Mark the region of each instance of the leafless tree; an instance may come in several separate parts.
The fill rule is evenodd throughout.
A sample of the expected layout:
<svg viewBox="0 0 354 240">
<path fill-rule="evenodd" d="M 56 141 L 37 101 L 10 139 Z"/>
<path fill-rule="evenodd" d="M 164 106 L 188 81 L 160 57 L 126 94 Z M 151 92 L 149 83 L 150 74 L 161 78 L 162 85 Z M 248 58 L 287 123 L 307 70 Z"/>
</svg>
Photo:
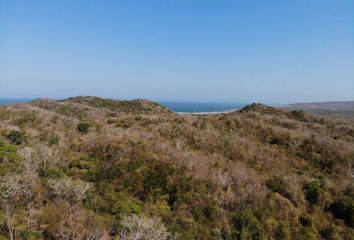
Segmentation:
<svg viewBox="0 0 354 240">
<path fill-rule="evenodd" d="M 24 168 L 25 170 L 24 172 L 27 178 L 31 181 L 33 181 L 37 179 L 38 177 L 39 167 L 39 163 L 35 156 L 33 155 L 35 155 L 33 151 L 30 147 L 26 147 L 22 149 L 20 149 L 18 153 L 21 158 L 23 161 Z"/>
<path fill-rule="evenodd" d="M 57 180 L 58 179 L 53 179 L 49 180 L 49 185 L 51 190 L 53 194 L 54 195 L 60 199 L 69 201 L 73 203 L 83 201 L 81 200 L 85 199 L 88 191 L 91 187 L 91 184 L 81 180 L 80 179 L 76 180 L 72 180 L 71 178 L 67 177 Z"/>
<path fill-rule="evenodd" d="M 61 214 L 57 220 L 57 231 L 55 235 L 57 239 L 78 240 L 97 240 L 104 239 L 104 230 L 99 225 L 95 225 L 93 219 L 83 211 L 78 209 L 74 211 L 68 210 L 70 211 L 65 211 Z"/>
<path fill-rule="evenodd" d="M 166 228 L 163 224 L 160 219 L 156 218 L 148 218 L 144 216 L 133 215 L 131 216 L 125 216 L 121 222 L 123 229 L 119 234 L 120 238 L 123 240 L 148 240 L 146 239 L 153 240 L 170 240 L 174 237 L 168 232 Z"/>
<path fill-rule="evenodd" d="M 16 239 L 16 233 L 14 227 L 14 221 L 16 214 L 13 208 L 12 200 L 13 200 L 17 197 L 27 195 L 28 193 L 26 184 L 22 182 L 21 177 L 18 175 L 12 175 L 8 174 L 1 177 L 0 178 L 0 199 L 2 204 L 5 209 L 5 222 L 8 229 L 9 235 L 10 240 Z"/>
<path fill-rule="evenodd" d="M 38 220 L 37 215 L 38 215 L 38 211 L 34 206 L 30 206 L 29 208 L 28 206 L 26 221 L 27 221 L 27 225 L 28 231 L 31 231 L 32 228 L 38 224 Z"/>
<path fill-rule="evenodd" d="M 7 174 L 2 177 L 0 177 L 0 197 L 1 201 L 5 202 L 8 201 L 16 196 L 25 194 L 27 191 L 26 184 L 23 183 L 21 179 L 23 179 L 18 175 Z"/>
<path fill-rule="evenodd" d="M 181 151 L 184 146 L 184 140 L 180 138 L 177 138 L 175 143 L 176 145 L 177 150 L 180 151 Z"/>
</svg>

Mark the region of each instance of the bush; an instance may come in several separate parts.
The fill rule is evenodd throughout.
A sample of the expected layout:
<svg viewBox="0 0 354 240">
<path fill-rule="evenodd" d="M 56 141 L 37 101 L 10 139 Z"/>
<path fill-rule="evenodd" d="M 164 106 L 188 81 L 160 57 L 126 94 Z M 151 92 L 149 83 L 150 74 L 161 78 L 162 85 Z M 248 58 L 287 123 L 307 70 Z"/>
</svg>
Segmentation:
<svg viewBox="0 0 354 240">
<path fill-rule="evenodd" d="M 54 133 L 52 133 L 48 131 L 42 131 L 39 137 L 40 137 L 40 140 L 48 143 L 49 146 L 54 146 L 52 145 L 58 144 L 58 143 L 60 139 L 60 137 Z"/>
<path fill-rule="evenodd" d="M 304 120 L 304 111 L 302 110 L 292 110 L 290 113 L 291 116 L 296 120 L 300 121 Z"/>
<path fill-rule="evenodd" d="M 17 158 L 17 148 L 15 146 L 6 144 L 1 141 L 0 142 L 0 161 L 1 161 L 7 158 L 9 159 L 13 159 Z"/>
<path fill-rule="evenodd" d="M 319 233 L 323 239 L 329 240 L 338 239 L 335 237 L 336 233 L 335 228 L 333 226 L 329 226 L 324 228 L 323 228 L 319 230 Z"/>
<path fill-rule="evenodd" d="M 79 132 L 84 133 L 88 132 L 88 131 L 91 126 L 91 124 L 86 122 L 82 122 L 78 124 L 77 129 Z"/>
<path fill-rule="evenodd" d="M 12 130 L 7 136 L 9 140 L 10 140 L 12 144 L 20 145 L 25 139 L 25 134 L 22 132 L 14 130 Z"/>
<path fill-rule="evenodd" d="M 306 200 L 312 205 L 318 204 L 322 195 L 324 191 L 323 185 L 321 183 L 317 182 L 313 182 L 306 184 L 303 189 L 305 196 Z"/>
<path fill-rule="evenodd" d="M 354 200 L 351 198 L 347 196 L 346 196 L 331 204 L 329 209 L 336 218 L 343 219 L 348 226 L 353 227 L 354 227 Z"/>
<path fill-rule="evenodd" d="M 262 225 L 258 220 L 252 213 L 245 211 L 239 213 L 232 218 L 234 230 L 233 228 L 233 239 L 240 239 L 244 240 L 249 239 L 266 239 L 265 232 L 265 231 L 262 226 Z"/>
<path fill-rule="evenodd" d="M 21 233 L 21 238 L 25 240 L 38 240 L 43 239 L 42 233 L 40 232 L 25 232 Z"/>
<path fill-rule="evenodd" d="M 277 145 L 287 147 L 289 147 L 291 143 L 291 140 L 290 135 L 286 134 L 282 134 L 284 135 L 276 136 L 275 136 L 271 138 L 269 143 L 272 145 Z"/>
<path fill-rule="evenodd" d="M 273 178 L 266 180 L 266 184 L 267 188 L 274 192 L 276 192 L 280 194 L 290 200 L 292 199 L 292 197 L 290 193 L 289 193 L 287 189 L 288 187 L 284 180 L 280 177 L 273 177 Z"/>
<path fill-rule="evenodd" d="M 173 235 L 169 233 L 167 229 L 159 218 L 148 218 L 144 216 L 133 215 L 129 216 L 124 216 L 120 223 L 121 229 L 117 235 L 122 239 L 130 240 L 137 239 L 163 240 L 173 239 Z"/>
<path fill-rule="evenodd" d="M 280 221 L 275 233 L 275 239 L 282 239 L 284 240 L 291 239 L 291 232 L 289 224 L 283 221 Z"/>
<path fill-rule="evenodd" d="M 174 166 L 170 164 L 166 163 L 160 163 L 154 167 L 154 169 L 148 171 L 145 176 L 144 179 L 144 192 L 145 198 L 149 196 L 156 198 L 160 195 L 163 195 L 168 194 L 168 185 L 167 178 L 174 173 L 175 173 L 176 170 Z"/>
<path fill-rule="evenodd" d="M 302 226 L 307 227 L 313 226 L 312 225 L 312 220 L 310 216 L 306 214 L 304 214 L 299 217 L 299 222 L 300 222 Z"/>
<path fill-rule="evenodd" d="M 19 158 L 17 154 L 17 150 L 16 146 L 8 144 L 6 144 L 1 141 L 0 142 L 0 175 L 2 175 L 11 172 L 16 172 L 20 170 L 19 163 Z M 1 212 L 0 214 L 0 219 L 1 217 Z"/>
</svg>

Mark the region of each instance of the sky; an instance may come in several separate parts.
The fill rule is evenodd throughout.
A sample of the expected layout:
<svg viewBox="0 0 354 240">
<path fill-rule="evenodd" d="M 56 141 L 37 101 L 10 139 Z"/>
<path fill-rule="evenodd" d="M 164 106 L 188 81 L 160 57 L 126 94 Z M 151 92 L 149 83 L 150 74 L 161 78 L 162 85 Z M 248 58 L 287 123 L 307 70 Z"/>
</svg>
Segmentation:
<svg viewBox="0 0 354 240">
<path fill-rule="evenodd" d="M 286 103 L 343 100 L 354 100 L 354 0 L 231 0 L 80 0 L 21 0 L 0 0 L 0 98 L 35 98 L 39 97 L 62 98 L 80 95 L 91 95 L 122 99 L 144 98 L 160 101 L 238 102 Z"/>
</svg>

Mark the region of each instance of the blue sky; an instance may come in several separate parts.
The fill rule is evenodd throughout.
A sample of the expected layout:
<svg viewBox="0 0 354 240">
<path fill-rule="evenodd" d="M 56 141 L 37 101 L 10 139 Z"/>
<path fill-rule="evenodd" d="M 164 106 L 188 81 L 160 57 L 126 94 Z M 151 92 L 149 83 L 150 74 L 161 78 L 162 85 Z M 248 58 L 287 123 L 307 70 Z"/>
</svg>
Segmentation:
<svg viewBox="0 0 354 240">
<path fill-rule="evenodd" d="M 117 98 L 146 98 L 154 100 L 223 102 L 250 102 L 279 103 L 339 100 L 354 100 L 354 1 L 350 0 L 241 0 L 190 0 L 68 0 L 38 1 L 0 0 L 0 97 L 46 97 L 59 98 L 78 95 L 92 95 Z"/>
</svg>

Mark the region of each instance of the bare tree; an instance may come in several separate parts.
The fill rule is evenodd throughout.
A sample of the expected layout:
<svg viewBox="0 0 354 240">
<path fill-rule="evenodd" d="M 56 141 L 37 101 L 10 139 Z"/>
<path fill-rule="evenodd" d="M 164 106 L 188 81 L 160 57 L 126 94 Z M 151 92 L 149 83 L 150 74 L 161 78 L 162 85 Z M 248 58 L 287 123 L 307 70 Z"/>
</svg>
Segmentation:
<svg viewBox="0 0 354 240">
<path fill-rule="evenodd" d="M 31 181 L 35 181 L 38 177 L 39 168 L 39 164 L 38 160 L 35 155 L 33 151 L 30 147 L 26 147 L 22 149 L 20 149 L 18 153 L 21 158 L 22 159 L 25 171 L 23 172 L 25 173 L 27 178 Z"/>
<path fill-rule="evenodd" d="M 120 224 L 123 228 L 119 234 L 119 237 L 123 240 L 169 240 L 174 239 L 172 234 L 169 233 L 164 225 L 159 218 L 148 218 L 144 216 L 133 215 L 131 216 L 125 216 Z"/>
<path fill-rule="evenodd" d="M 70 201 L 68 202 L 74 203 L 79 202 L 86 198 L 87 193 L 90 188 L 91 188 L 91 184 L 81 180 L 80 179 L 74 180 L 68 177 L 57 180 L 58 179 L 53 179 L 49 180 L 49 185 L 51 190 L 53 194 L 54 195 L 60 199 Z"/>
<path fill-rule="evenodd" d="M 26 184 L 22 182 L 21 177 L 18 175 L 12 175 L 8 174 L 1 177 L 0 178 L 0 199 L 2 204 L 5 209 L 5 222 L 8 229 L 9 235 L 10 240 L 16 239 L 16 233 L 14 227 L 14 220 L 16 215 L 12 202 L 16 197 L 27 195 L 28 193 Z"/>
<path fill-rule="evenodd" d="M 180 138 L 177 138 L 175 142 L 177 150 L 180 151 L 183 149 L 184 145 L 184 140 Z"/>
<path fill-rule="evenodd" d="M 102 224 L 101 224 L 94 218 L 84 210 L 79 208 L 74 211 L 70 207 L 62 209 L 61 213 L 57 216 L 55 224 L 56 231 L 55 229 L 54 235 L 56 239 L 79 240 L 95 240 L 104 239 L 105 231 Z"/>
<path fill-rule="evenodd" d="M 38 220 L 37 216 L 38 214 L 38 210 L 34 207 L 36 206 L 29 206 L 27 212 L 26 220 L 27 222 L 27 227 L 28 231 L 31 231 L 33 227 L 37 225 L 38 224 Z"/>
</svg>

